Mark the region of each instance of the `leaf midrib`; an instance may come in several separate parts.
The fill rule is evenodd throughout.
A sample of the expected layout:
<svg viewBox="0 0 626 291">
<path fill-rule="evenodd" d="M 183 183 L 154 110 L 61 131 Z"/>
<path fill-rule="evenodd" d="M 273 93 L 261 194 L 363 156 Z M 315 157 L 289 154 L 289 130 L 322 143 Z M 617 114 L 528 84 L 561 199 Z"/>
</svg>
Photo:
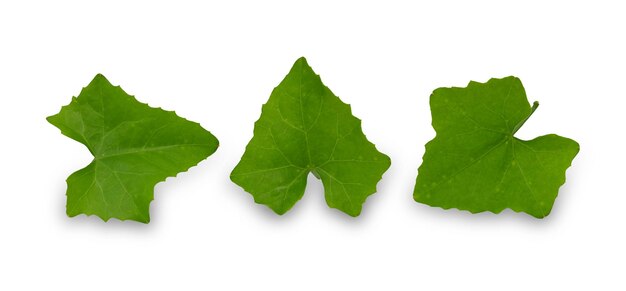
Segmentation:
<svg viewBox="0 0 626 291">
<path fill-rule="evenodd" d="M 186 147 L 206 147 L 211 145 L 209 144 L 180 144 L 178 145 L 174 145 L 162 146 L 147 148 L 130 148 L 130 149 L 117 152 L 110 154 L 99 154 L 95 156 L 95 160 L 99 160 L 109 158 L 127 155 L 142 153 L 159 151 L 177 148 Z"/>
<path fill-rule="evenodd" d="M 483 160 L 493 152 L 501 146 L 506 143 L 507 140 L 511 140 L 513 142 L 523 142 L 515 137 L 511 135 L 506 135 L 502 134 L 504 135 L 499 139 L 495 145 L 491 147 L 487 150 L 478 158 L 472 161 L 446 179 L 439 182 L 434 186 L 426 190 L 426 192 L 431 193 L 435 189 L 448 182 L 452 180 L 465 171 Z"/>
</svg>

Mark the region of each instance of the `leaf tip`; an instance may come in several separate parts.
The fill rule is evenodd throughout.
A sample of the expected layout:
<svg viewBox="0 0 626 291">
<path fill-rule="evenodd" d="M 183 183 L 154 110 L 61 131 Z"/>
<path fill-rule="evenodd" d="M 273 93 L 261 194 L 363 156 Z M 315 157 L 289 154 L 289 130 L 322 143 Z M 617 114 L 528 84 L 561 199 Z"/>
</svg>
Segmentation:
<svg viewBox="0 0 626 291">
<path fill-rule="evenodd" d="M 99 84 L 102 83 L 106 85 L 112 86 L 112 85 L 104 75 L 100 73 L 98 73 L 93 79 L 90 83 L 89 85 L 95 84 Z"/>
<path fill-rule="evenodd" d="M 57 114 L 53 115 L 46 117 L 46 121 L 51 124 L 54 125 L 55 123 L 55 119 L 57 116 Z"/>
<path fill-rule="evenodd" d="M 309 65 L 307 59 L 303 56 L 299 58 L 298 58 L 292 67 L 292 71 L 297 68 L 300 70 L 302 69 L 307 70 L 312 70 L 311 66 Z M 291 75 L 291 72 L 290 73 Z"/>
<path fill-rule="evenodd" d="M 285 214 L 289 209 L 287 208 L 281 207 L 283 208 L 270 208 L 272 209 L 275 214 L 276 212 L 276 214 L 281 216 Z"/>
<path fill-rule="evenodd" d="M 359 208 L 354 211 L 344 211 L 344 213 L 345 213 L 351 217 L 355 218 L 359 216 L 360 216 L 362 209 L 360 206 Z"/>
</svg>

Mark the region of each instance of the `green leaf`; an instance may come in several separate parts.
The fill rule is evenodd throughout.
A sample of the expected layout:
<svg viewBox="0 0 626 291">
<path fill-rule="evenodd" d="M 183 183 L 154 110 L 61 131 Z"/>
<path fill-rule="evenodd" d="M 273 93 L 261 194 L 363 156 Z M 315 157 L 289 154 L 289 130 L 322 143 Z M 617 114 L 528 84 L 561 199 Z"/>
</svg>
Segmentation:
<svg viewBox="0 0 626 291">
<path fill-rule="evenodd" d="M 287 212 L 303 196 L 309 172 L 323 182 L 327 204 L 352 216 L 358 216 L 367 197 L 376 191 L 376 185 L 390 165 L 390 158 L 379 152 L 373 144 L 367 140 L 361 129 L 361 121 L 352 115 L 350 106 L 344 103 L 326 87 L 308 64 L 304 58 L 300 58 L 295 63 L 288 75 L 273 91 L 267 103 L 263 106 L 261 116 L 255 124 L 254 135 L 240 161 L 231 174 L 231 180 L 253 195 L 255 202 L 266 205 L 279 214 Z"/>
<path fill-rule="evenodd" d="M 537 101 L 531 108 L 520 80 L 514 76 L 501 79 L 492 79 L 485 83 L 470 82 L 466 88 L 439 88 L 434 91 L 430 99 L 433 126 L 437 134 L 427 145 L 414 190 L 414 199 L 419 202 L 446 209 L 456 208 L 474 213 L 486 211 L 498 213 L 507 207 L 517 212 L 522 211 L 541 219 L 550 213 L 560 187 L 565 181 L 565 172 L 580 149 L 578 143 L 570 139 L 551 134 L 526 141 L 518 139 L 514 135 L 538 107 Z"/>
<path fill-rule="evenodd" d="M 60 129 L 63 134 L 85 145 L 94 156 L 94 160 L 86 167 L 72 174 L 67 180 L 67 214 L 71 217 L 81 214 L 96 215 L 106 221 L 112 218 L 149 223 L 149 204 L 153 200 L 155 184 L 190 168 L 211 155 L 218 147 L 217 139 L 198 124 L 184 119 L 171 112 L 149 107 L 126 93 L 118 86 L 111 85 L 105 77 L 98 74 L 86 88 L 57 114 L 46 118 L 49 122 Z"/>
</svg>

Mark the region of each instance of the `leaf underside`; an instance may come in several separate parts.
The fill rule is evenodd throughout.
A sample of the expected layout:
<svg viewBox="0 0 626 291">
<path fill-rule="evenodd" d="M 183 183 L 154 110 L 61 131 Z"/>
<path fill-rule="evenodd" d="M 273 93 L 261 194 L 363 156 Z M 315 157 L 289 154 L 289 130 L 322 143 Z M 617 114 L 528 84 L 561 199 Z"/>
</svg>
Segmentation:
<svg viewBox="0 0 626 291">
<path fill-rule="evenodd" d="M 325 198 L 329 206 L 340 210 L 351 216 L 358 216 L 367 197 L 376 191 L 376 185 L 390 165 L 389 157 L 379 152 L 373 144 L 367 140 L 361 129 L 361 121 L 352 115 L 350 106 L 344 103 L 328 89 L 303 58 L 299 58 L 295 63 L 288 75 L 273 91 L 267 103 L 263 105 L 261 117 L 255 124 L 253 137 L 247 146 L 242 158 L 231 174 L 231 180 L 253 195 L 255 202 L 266 205 L 279 214 L 283 214 L 293 207 L 304 194 L 308 174 L 312 173 L 322 181 L 325 191 Z"/>
<path fill-rule="evenodd" d="M 60 130 L 63 134 L 85 145 L 94 156 L 94 160 L 86 167 L 70 175 L 67 181 L 67 200 L 66 209 L 68 216 L 72 217 L 80 214 L 95 215 L 106 221 L 113 217 L 122 220 L 133 220 L 145 223 L 150 222 L 149 206 L 154 196 L 154 186 L 159 182 L 187 170 L 215 152 L 218 146 L 218 140 L 198 124 L 177 116 L 174 112 L 166 111 L 159 108 L 152 108 L 124 92 L 120 87 L 111 85 L 105 77 L 98 74 L 88 86 L 83 89 L 78 97 L 74 97 L 69 105 L 63 107 L 59 113 L 46 119 Z"/>
<path fill-rule="evenodd" d="M 527 141 L 516 138 L 514 134 L 532 114 L 538 105 L 531 107 L 521 82 L 518 78 L 509 77 L 501 79 L 492 79 L 485 83 L 470 82 L 466 88 L 440 88 L 434 91 L 430 99 L 433 126 L 437 136 L 428 143 L 415 185 L 414 198 L 417 202 L 446 209 L 455 208 L 476 213 L 486 211 L 498 213 L 507 208 L 520 212 L 525 212 L 537 218 L 543 218 L 550 213 L 560 187 L 565 181 L 565 172 L 578 152 L 580 146 L 573 140 L 553 134 L 546 135 Z"/>
</svg>

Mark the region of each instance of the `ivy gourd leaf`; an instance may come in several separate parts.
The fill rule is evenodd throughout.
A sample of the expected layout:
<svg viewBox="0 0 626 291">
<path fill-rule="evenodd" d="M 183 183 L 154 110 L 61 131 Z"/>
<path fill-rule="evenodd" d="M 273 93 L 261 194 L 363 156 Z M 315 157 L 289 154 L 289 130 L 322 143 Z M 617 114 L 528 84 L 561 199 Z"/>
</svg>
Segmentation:
<svg viewBox="0 0 626 291">
<path fill-rule="evenodd" d="M 126 93 L 118 86 L 114 86 L 103 76 L 98 74 L 88 86 L 83 89 L 78 97 L 74 97 L 69 105 L 63 107 L 59 113 L 46 119 L 60 130 L 63 134 L 85 145 L 94 156 L 94 160 L 86 167 L 70 175 L 67 181 L 67 215 L 71 217 L 81 214 L 96 215 L 105 221 L 114 218 L 122 220 L 133 220 L 145 223 L 149 222 L 149 205 L 154 195 L 154 187 L 157 183 L 188 169 L 203 160 L 216 151 L 218 144 L 218 140 L 198 124 L 179 117 L 173 112 L 151 107 L 138 101 Z"/>
<path fill-rule="evenodd" d="M 430 97 L 432 124 L 436 132 L 436 137 L 427 143 L 422 165 L 419 170 L 414 191 L 414 199 L 418 202 L 446 209 L 456 208 L 474 213 L 486 211 L 498 213 L 507 208 L 517 212 L 525 212 L 537 218 L 543 218 L 550 213 L 560 187 L 565 181 L 565 172 L 578 152 L 580 146 L 573 140 L 552 134 L 526 141 L 518 139 L 514 135 L 539 106 L 537 101 L 531 108 L 521 81 L 516 77 L 507 77 L 502 79 L 492 79 L 485 83 L 470 82 L 466 88 L 440 88 L 435 90 Z"/>
<path fill-rule="evenodd" d="M 273 91 L 267 103 L 263 105 L 261 117 L 255 124 L 253 137 L 247 146 L 241 160 L 231 173 L 231 180 L 253 195 L 256 203 L 265 204 L 278 214 L 284 214 L 303 196 L 309 172 L 322 181 L 325 191 L 325 198 L 329 206 L 340 210 L 351 216 L 358 216 L 367 197 L 376 191 L 376 185 L 390 165 L 389 157 L 379 152 L 373 144 L 367 140 L 361 129 L 361 121 L 352 115 L 350 106 L 344 103 L 326 87 L 308 64 L 305 58 L 300 58 L 295 63 L 287 76 Z"/>
</svg>

